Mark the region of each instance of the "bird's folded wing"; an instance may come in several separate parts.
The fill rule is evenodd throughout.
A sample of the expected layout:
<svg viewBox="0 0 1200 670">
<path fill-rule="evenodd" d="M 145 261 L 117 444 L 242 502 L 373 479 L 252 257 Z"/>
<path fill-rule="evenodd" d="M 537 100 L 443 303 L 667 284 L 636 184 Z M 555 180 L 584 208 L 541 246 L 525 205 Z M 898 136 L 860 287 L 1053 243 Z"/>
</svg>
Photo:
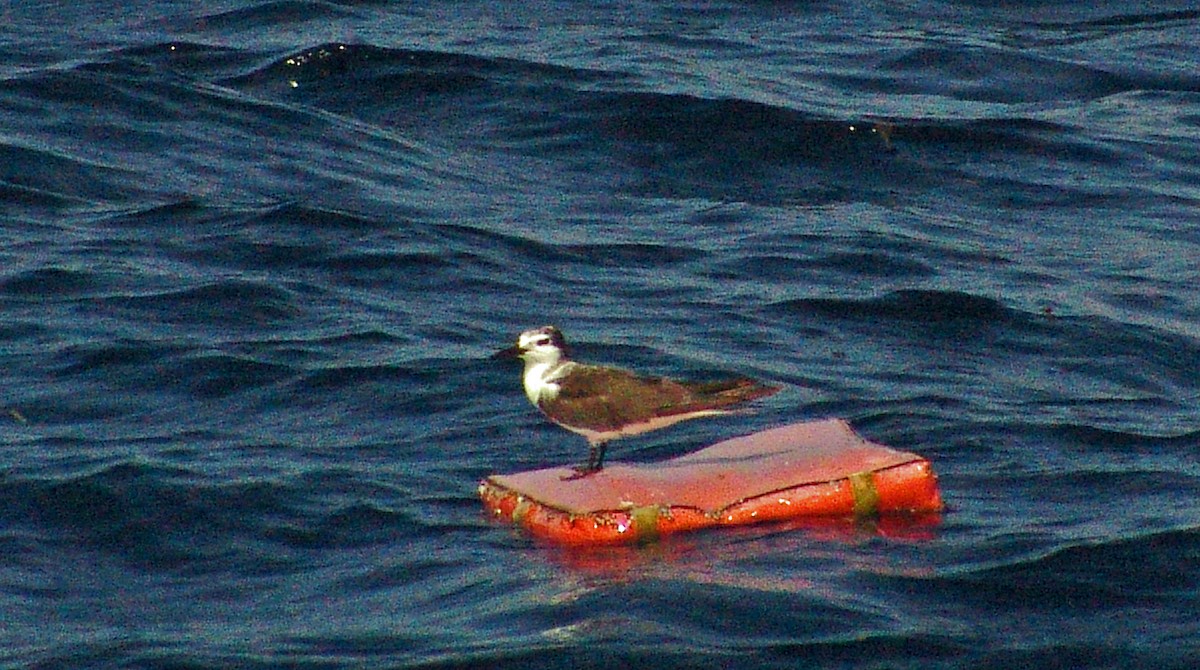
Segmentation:
<svg viewBox="0 0 1200 670">
<path fill-rule="evenodd" d="M 593 425 L 604 424 L 608 429 L 660 415 L 665 410 L 690 404 L 696 400 L 695 394 L 684 386 L 669 379 L 658 377 L 642 377 L 622 369 L 583 365 L 576 365 L 570 374 L 556 381 L 560 389 L 554 399 L 545 403 L 543 408 L 566 422 Z"/>
</svg>

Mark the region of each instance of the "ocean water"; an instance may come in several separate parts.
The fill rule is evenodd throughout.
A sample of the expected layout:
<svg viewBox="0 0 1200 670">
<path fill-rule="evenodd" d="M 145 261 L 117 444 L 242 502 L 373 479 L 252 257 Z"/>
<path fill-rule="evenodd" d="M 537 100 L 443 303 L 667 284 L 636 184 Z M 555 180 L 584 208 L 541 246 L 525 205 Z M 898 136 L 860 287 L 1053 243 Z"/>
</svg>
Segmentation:
<svg viewBox="0 0 1200 670">
<path fill-rule="evenodd" d="M 7 3 L 0 15 L 0 666 L 22 668 L 1200 668 L 1200 13 L 1193 2 L 925 2 L 452 3 L 141 0 L 130 3 Z M 746 374 L 786 386 L 750 415 L 694 422 L 612 445 L 610 459 L 648 462 L 779 423 L 842 416 L 867 437 L 931 458 L 949 508 L 938 526 L 915 533 L 770 527 L 696 534 L 639 547 L 573 551 L 543 544 L 487 517 L 475 493 L 486 475 L 581 461 L 584 442 L 545 422 L 523 399 L 517 369 L 486 359 L 525 327 L 560 325 L 583 358 L 681 377 Z"/>
</svg>

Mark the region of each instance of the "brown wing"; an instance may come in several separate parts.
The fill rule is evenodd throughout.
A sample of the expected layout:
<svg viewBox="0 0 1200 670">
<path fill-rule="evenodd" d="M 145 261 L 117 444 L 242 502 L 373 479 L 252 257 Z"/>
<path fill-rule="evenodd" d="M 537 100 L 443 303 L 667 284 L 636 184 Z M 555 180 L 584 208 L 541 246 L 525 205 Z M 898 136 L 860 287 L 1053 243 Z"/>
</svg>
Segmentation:
<svg viewBox="0 0 1200 670">
<path fill-rule="evenodd" d="M 564 423 L 600 430 L 615 430 L 628 424 L 643 422 L 653 418 L 693 412 L 705 409 L 718 409 L 775 393 L 779 388 L 765 386 L 746 379 L 707 383 L 679 382 L 661 377 L 642 377 L 621 369 L 577 365 L 567 378 L 559 381 L 560 391 L 555 399 L 543 403 L 543 408 Z"/>
</svg>

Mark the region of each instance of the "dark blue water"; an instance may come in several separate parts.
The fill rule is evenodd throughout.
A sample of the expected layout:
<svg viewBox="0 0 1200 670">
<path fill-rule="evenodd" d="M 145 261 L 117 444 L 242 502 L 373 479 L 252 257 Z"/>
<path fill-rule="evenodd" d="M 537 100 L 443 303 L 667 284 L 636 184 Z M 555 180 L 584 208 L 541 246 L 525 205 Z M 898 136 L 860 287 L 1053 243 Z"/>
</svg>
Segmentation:
<svg viewBox="0 0 1200 670">
<path fill-rule="evenodd" d="M 1200 12 L 1192 2 L 618 3 L 142 2 L 8 3 L 0 16 L 0 665 L 33 668 L 1200 668 Z M 611 459 L 649 461 L 777 423 L 839 415 L 868 437 L 932 458 L 950 510 L 932 533 L 763 529 L 698 534 L 640 548 L 574 552 L 541 544 L 486 517 L 475 486 L 487 474 L 580 461 L 584 442 L 544 422 L 522 397 L 517 370 L 484 359 L 523 328 L 557 323 L 586 358 L 677 376 L 747 374 L 787 386 L 752 415 L 693 423 L 613 445 Z"/>
</svg>

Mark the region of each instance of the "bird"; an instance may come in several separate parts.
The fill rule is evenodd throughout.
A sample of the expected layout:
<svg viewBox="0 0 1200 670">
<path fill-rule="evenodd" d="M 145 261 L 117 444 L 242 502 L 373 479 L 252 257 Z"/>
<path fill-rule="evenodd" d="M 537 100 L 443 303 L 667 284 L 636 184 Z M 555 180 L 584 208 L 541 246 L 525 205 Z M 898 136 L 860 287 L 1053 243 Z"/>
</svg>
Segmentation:
<svg viewBox="0 0 1200 670">
<path fill-rule="evenodd" d="M 602 471 L 607 443 L 612 440 L 663 428 L 685 420 L 732 413 L 731 407 L 776 393 L 781 389 L 745 377 L 709 382 L 684 381 L 655 376 L 643 376 L 621 368 L 581 363 L 571 360 L 567 343 L 561 331 L 554 325 L 522 331 L 514 346 L 495 352 L 494 359 L 521 359 L 524 364 L 522 379 L 526 396 L 550 421 L 585 438 L 589 446 L 588 460 L 584 465 L 573 467 L 574 474 L 563 479 L 576 479 Z"/>
</svg>

